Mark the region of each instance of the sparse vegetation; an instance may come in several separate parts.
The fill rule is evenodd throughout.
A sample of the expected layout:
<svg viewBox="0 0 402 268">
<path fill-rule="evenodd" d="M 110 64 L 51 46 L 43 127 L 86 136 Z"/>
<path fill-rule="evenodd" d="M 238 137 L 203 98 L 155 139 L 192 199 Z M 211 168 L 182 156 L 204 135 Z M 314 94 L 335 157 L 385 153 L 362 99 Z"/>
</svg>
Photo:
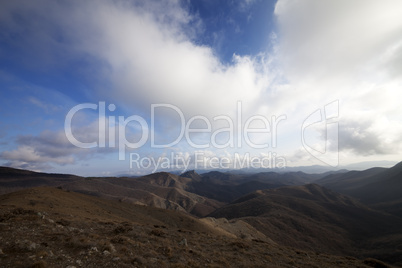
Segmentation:
<svg viewBox="0 0 402 268">
<path fill-rule="evenodd" d="M 138 178 L 94 178 L 87 179 L 65 175 L 6 170 L 7 177 L 16 172 L 16 177 L 3 180 L 12 183 L 17 187 L 0 187 L 1 191 L 18 190 L 22 188 L 18 181 L 26 182 L 29 176 L 33 176 L 29 187 L 39 184 L 52 185 L 56 188 L 32 188 L 0 196 L 0 267 L 7 267 L 133 267 L 350 267 L 390 267 L 386 262 L 397 265 L 402 263 L 398 253 L 402 239 L 402 219 L 367 207 L 356 200 L 328 190 L 317 185 L 282 187 L 271 190 L 260 187 L 278 187 L 278 180 L 284 176 L 260 173 L 245 180 L 243 176 L 212 172 L 202 176 L 190 171 L 186 178 L 166 173 L 160 173 Z M 290 174 L 287 183 L 298 184 L 309 180 L 309 174 Z M 227 205 L 209 198 L 221 193 L 219 199 L 228 201 L 234 197 L 252 191 Z M 206 215 L 214 209 L 210 217 L 200 219 L 190 215 Z M 86 194 L 79 194 L 75 190 Z"/>
<path fill-rule="evenodd" d="M 370 267 L 359 260 L 336 256 L 297 253 L 294 249 L 284 247 L 267 242 L 233 238 L 185 214 L 140 206 L 134 206 L 113 201 L 107 201 L 74 193 L 69 193 L 53 188 L 39 188 L 2 196 L 0 200 L 2 225 L 0 225 L 2 246 L 1 267 L 8 267 L 122 267 L 213 267 L 268 267 L 311 267 L 312 262 L 322 267 L 349 267 L 353 266 Z M 34 210 L 23 207 L 30 207 L 28 198 L 34 195 L 41 200 Z M 49 208 L 47 202 L 59 203 L 59 208 Z M 97 214 L 89 213 L 84 209 L 89 206 Z M 342 260 L 342 264 L 332 265 L 337 260 Z M 36 220 L 32 220 L 32 216 L 36 216 Z M 163 219 L 171 219 L 164 223 Z"/>
</svg>

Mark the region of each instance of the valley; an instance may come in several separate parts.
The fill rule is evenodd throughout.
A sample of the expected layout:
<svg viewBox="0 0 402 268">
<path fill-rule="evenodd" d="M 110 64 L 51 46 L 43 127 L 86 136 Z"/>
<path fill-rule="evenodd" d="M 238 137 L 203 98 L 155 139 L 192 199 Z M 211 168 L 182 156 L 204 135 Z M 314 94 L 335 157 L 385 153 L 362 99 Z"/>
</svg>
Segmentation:
<svg viewBox="0 0 402 268">
<path fill-rule="evenodd" d="M 399 195 L 402 178 L 401 163 L 391 168 L 375 168 L 363 171 L 349 171 L 326 174 L 308 174 L 303 172 L 242 174 L 214 171 L 201 174 L 191 170 L 179 175 L 162 172 L 140 177 L 81 177 L 72 175 L 40 173 L 3 167 L 0 168 L 0 199 L 1 217 L 0 221 L 2 244 L 1 264 L 5 267 L 24 267 L 28 264 L 50 266 L 69 265 L 94 267 L 101 261 L 112 267 L 136 266 L 143 267 L 200 266 L 219 267 L 226 266 L 245 267 L 249 266 L 272 267 L 380 267 L 402 266 L 402 221 Z M 379 186 L 383 181 L 392 182 L 391 187 Z M 220 256 L 210 250 L 217 247 L 221 250 Z"/>
</svg>

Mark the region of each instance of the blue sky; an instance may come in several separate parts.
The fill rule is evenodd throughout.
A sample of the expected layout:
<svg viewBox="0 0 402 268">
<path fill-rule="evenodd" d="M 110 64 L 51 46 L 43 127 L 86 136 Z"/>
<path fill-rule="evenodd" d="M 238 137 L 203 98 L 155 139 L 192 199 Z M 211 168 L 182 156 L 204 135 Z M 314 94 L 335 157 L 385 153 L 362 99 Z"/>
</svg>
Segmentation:
<svg viewBox="0 0 402 268">
<path fill-rule="evenodd" d="M 276 1 L 249 0 L 241 1 L 55 1 L 46 0 L 24 1 L 3 1 L 0 13 L 0 165 L 50 172 L 60 172 L 89 175 L 142 174 L 151 172 L 159 168 L 146 163 L 152 160 L 169 161 L 173 169 L 185 169 L 178 159 L 188 160 L 189 168 L 211 168 L 212 160 L 231 169 L 236 158 L 254 157 L 255 161 L 265 161 L 272 166 L 280 164 L 291 166 L 320 164 L 336 166 L 365 161 L 400 161 L 402 122 L 401 96 L 402 28 L 402 4 L 398 1 L 329 1 L 325 2 L 280 0 Z M 66 135 L 65 118 L 72 108 L 84 103 L 96 105 L 96 109 L 80 109 L 72 119 L 71 129 L 75 139 L 84 142 L 99 142 L 95 148 L 78 148 Z M 176 140 L 185 129 L 178 112 L 194 131 L 181 137 L 172 145 L 156 148 L 151 141 L 151 131 L 158 144 L 168 144 Z M 138 144 L 143 136 L 146 141 L 136 148 L 119 147 L 125 138 L 127 143 Z M 150 129 L 147 138 L 138 118 L 142 118 Z M 130 153 L 144 161 L 130 164 Z M 201 157 L 204 165 L 195 166 L 195 154 Z M 105 115 L 99 115 L 100 104 L 105 103 Z M 159 105 L 152 119 L 152 105 Z M 104 137 L 105 147 L 98 145 Z M 107 129 L 101 131 L 103 121 Z M 111 103 L 116 109 L 107 109 Z M 239 106 L 242 119 L 239 124 Z M 248 126 L 250 133 L 243 132 Z"/>
</svg>

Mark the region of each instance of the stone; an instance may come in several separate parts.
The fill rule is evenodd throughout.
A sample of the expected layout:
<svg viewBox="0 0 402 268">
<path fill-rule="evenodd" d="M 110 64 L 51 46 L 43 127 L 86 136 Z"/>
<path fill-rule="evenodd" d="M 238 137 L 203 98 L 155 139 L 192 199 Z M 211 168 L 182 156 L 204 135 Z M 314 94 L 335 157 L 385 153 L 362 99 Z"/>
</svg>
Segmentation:
<svg viewBox="0 0 402 268">
<path fill-rule="evenodd" d="M 116 250 L 113 244 L 109 244 L 109 249 L 111 253 L 116 253 Z"/>
<path fill-rule="evenodd" d="M 36 249 L 37 245 L 37 244 L 33 242 L 29 244 L 27 248 L 28 248 L 29 251 L 32 251 Z"/>
<path fill-rule="evenodd" d="M 187 241 L 185 237 L 179 244 L 182 245 L 187 246 Z"/>
</svg>

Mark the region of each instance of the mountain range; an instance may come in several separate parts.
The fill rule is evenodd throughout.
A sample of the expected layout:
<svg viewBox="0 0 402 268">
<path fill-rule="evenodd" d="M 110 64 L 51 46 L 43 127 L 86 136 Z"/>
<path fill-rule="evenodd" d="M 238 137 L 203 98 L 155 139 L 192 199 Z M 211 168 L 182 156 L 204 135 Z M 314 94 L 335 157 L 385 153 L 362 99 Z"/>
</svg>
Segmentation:
<svg viewBox="0 0 402 268">
<path fill-rule="evenodd" d="M 284 172 L 237 173 L 214 171 L 199 174 L 192 170 L 179 175 L 162 172 L 139 177 L 82 177 L 73 175 L 41 173 L 4 167 L 0 167 L 0 203 L 3 215 L 0 222 L 7 222 L 19 217 L 14 210 L 31 211 L 25 216 L 31 218 L 38 213 L 56 213 L 51 217 L 68 217 L 74 224 L 99 222 L 104 221 L 129 222 L 130 227 L 134 222 L 143 226 L 165 226 L 162 231 L 168 234 L 172 228 L 178 228 L 185 232 L 202 233 L 244 243 L 259 250 L 255 243 L 275 248 L 290 247 L 294 252 L 302 250 L 322 256 L 351 256 L 345 267 L 350 267 L 357 258 L 364 259 L 357 265 L 379 267 L 387 262 L 393 265 L 402 265 L 402 162 L 390 168 L 372 168 L 361 171 L 342 171 L 310 174 L 298 171 Z M 14 252 L 8 247 L 4 247 L 1 252 Z M 144 266 L 152 266 L 149 260 L 143 262 Z M 266 260 L 256 253 L 254 258 Z M 172 264 L 169 258 L 165 262 Z M 278 267 L 286 267 L 283 263 Z M 323 260 L 316 260 L 317 264 Z"/>
</svg>

